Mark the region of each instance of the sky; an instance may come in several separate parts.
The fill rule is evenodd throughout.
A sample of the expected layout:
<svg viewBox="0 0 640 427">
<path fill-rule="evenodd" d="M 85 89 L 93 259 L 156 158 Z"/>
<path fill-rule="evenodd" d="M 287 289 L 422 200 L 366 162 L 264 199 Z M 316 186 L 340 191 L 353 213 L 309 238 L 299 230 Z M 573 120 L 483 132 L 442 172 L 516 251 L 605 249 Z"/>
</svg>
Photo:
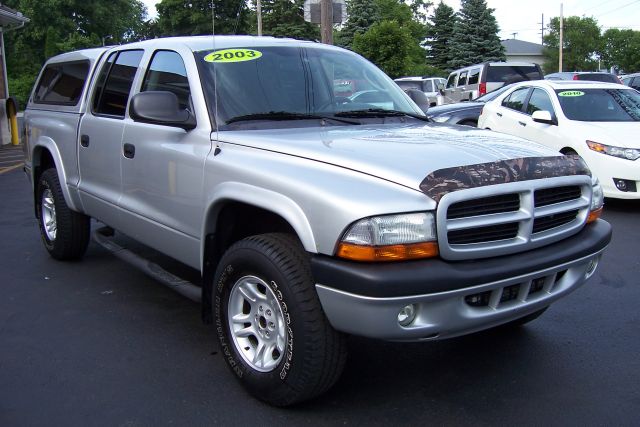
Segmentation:
<svg viewBox="0 0 640 427">
<path fill-rule="evenodd" d="M 542 41 L 540 33 L 542 16 L 544 13 L 544 25 L 548 24 L 551 18 L 560 15 L 560 1 L 554 0 L 535 0 L 531 1 L 515 0 L 487 0 L 488 7 L 495 9 L 494 13 L 501 31 L 499 35 L 501 39 L 514 38 L 514 34 L 516 39 L 539 43 Z M 583 16 L 595 18 L 601 28 L 605 31 L 610 28 L 632 29 L 640 32 L 640 0 L 562 0 L 564 16 Z M 155 4 L 161 0 L 142 0 L 147 6 L 150 17 L 156 17 Z M 460 0 L 443 0 L 457 12 L 460 7 Z M 432 0 L 436 5 L 440 0 Z"/>
</svg>

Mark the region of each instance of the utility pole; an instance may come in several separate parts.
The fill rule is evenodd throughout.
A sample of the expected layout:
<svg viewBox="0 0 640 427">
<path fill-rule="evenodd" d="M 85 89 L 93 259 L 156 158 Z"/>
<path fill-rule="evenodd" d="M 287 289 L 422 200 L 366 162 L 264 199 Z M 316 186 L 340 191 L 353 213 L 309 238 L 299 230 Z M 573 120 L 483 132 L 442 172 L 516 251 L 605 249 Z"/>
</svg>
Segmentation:
<svg viewBox="0 0 640 427">
<path fill-rule="evenodd" d="M 258 36 L 262 36 L 262 24 L 261 5 L 261 0 L 257 0 L 256 8 L 257 16 Z"/>
<path fill-rule="evenodd" d="M 320 0 L 320 14 L 321 20 L 320 24 L 321 30 L 321 39 L 322 43 L 332 45 L 333 43 L 332 24 L 333 26 L 333 4 L 332 0 Z"/>
<path fill-rule="evenodd" d="M 560 7 L 560 22 L 559 43 L 559 72 L 563 72 L 563 5 L 561 2 Z"/>
<path fill-rule="evenodd" d="M 540 31 L 541 37 L 541 45 L 545 44 L 544 43 L 544 14 L 543 12 L 541 19 L 541 33 Z"/>
</svg>

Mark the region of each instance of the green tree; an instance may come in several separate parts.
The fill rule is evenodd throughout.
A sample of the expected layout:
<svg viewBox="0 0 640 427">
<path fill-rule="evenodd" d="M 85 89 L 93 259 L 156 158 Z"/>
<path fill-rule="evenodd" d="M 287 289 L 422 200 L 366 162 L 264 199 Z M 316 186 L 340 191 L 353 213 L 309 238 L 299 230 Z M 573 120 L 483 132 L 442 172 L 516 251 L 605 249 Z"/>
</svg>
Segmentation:
<svg viewBox="0 0 640 427">
<path fill-rule="evenodd" d="M 212 35 L 214 21 L 216 34 L 247 34 L 249 27 L 247 19 L 249 12 L 246 1 L 230 0 L 216 0 L 213 4 L 215 8 L 215 18 L 212 14 L 211 0 L 163 0 L 155 6 L 158 13 L 157 25 L 161 36 Z"/>
<path fill-rule="evenodd" d="M 504 48 L 498 36 L 499 28 L 496 20 L 493 15 L 494 9 L 488 8 L 485 0 L 461 0 L 461 9 L 458 13 L 451 45 L 451 56 L 450 67 L 457 68 L 483 62 L 505 60 Z"/>
<path fill-rule="evenodd" d="M 429 18 L 431 23 L 428 27 L 428 34 L 429 40 L 427 44 L 429 47 L 429 52 L 428 57 L 432 65 L 443 70 L 449 70 L 453 68 L 451 65 L 451 47 L 456 20 L 456 16 L 453 9 L 441 1 L 435 9 L 433 13 Z"/>
<path fill-rule="evenodd" d="M 640 31 L 613 29 L 608 29 L 602 36 L 602 48 L 601 57 L 603 64 L 606 68 L 613 67 L 626 72 L 634 72 L 640 69 Z"/>
<path fill-rule="evenodd" d="M 16 97 L 20 105 L 24 106 L 39 70 L 46 59 L 52 55 L 76 49 L 100 46 L 104 41 L 109 44 L 123 43 L 136 39 L 146 17 L 146 8 L 140 0 L 111 0 L 107 2 L 99 0 L 10 0 L 2 2 L 7 6 L 19 11 L 29 18 L 30 22 L 24 28 L 5 34 L 5 47 L 10 94 Z"/>
<path fill-rule="evenodd" d="M 320 30 L 318 25 L 304 21 L 304 10 L 303 8 L 304 0 L 264 0 L 262 3 L 263 25 L 263 34 L 280 37 L 289 37 L 304 40 L 318 40 L 320 37 Z"/>
<path fill-rule="evenodd" d="M 563 38 L 563 71 L 592 71 L 597 69 L 598 63 L 598 53 L 602 51 L 602 41 L 600 29 L 595 19 L 590 17 L 583 17 L 571 16 L 564 19 Z M 544 66 L 544 73 L 557 72 L 559 61 L 559 27 L 560 21 L 558 17 L 553 17 L 548 27 L 548 33 L 544 38 L 544 49 L 546 60 Z"/>
<path fill-rule="evenodd" d="M 405 74 L 411 54 L 409 46 L 413 43 L 411 34 L 406 28 L 399 25 L 397 21 L 384 21 L 373 25 L 365 34 L 356 34 L 353 44 L 353 49 L 373 62 L 386 73 L 393 78 L 399 77 Z"/>
<path fill-rule="evenodd" d="M 344 47 L 350 48 L 356 34 L 363 34 L 375 23 L 380 21 L 380 15 L 377 4 L 375 0 L 346 0 L 347 14 L 347 20 L 339 33 L 338 44 Z"/>
</svg>

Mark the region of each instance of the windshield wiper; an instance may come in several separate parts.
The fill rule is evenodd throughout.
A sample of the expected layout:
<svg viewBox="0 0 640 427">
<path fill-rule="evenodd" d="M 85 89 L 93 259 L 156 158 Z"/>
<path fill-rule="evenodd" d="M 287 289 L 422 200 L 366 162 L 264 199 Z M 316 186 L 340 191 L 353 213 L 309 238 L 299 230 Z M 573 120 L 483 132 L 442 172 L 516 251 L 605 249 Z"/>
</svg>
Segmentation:
<svg viewBox="0 0 640 427">
<path fill-rule="evenodd" d="M 414 118 L 425 121 L 431 121 L 428 117 L 416 114 L 401 111 L 397 110 L 390 110 L 379 108 L 370 108 L 372 109 L 355 110 L 347 111 L 343 111 L 335 113 L 335 116 L 342 117 L 352 117 L 356 118 L 361 117 L 397 117 L 406 116 Z"/>
<path fill-rule="evenodd" d="M 270 112 L 250 114 L 241 116 L 234 117 L 226 121 L 227 124 L 243 121 L 260 120 L 272 120 L 276 121 L 281 120 L 295 120 L 314 119 L 331 120 L 343 123 L 356 125 L 361 124 L 358 122 L 339 118 L 332 116 L 302 113 L 281 111 L 270 111 Z"/>
</svg>

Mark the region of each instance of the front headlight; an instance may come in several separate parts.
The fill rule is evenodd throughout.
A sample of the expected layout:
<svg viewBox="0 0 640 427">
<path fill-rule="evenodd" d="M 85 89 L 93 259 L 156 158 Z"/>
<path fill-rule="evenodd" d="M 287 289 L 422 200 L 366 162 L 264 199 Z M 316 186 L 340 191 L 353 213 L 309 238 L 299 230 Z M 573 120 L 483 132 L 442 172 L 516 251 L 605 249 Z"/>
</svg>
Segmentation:
<svg viewBox="0 0 640 427">
<path fill-rule="evenodd" d="M 452 117 L 449 115 L 441 115 L 439 116 L 431 117 L 431 118 L 433 121 L 443 123 L 441 122 L 446 122 Z"/>
<path fill-rule="evenodd" d="M 601 216 L 604 203 L 604 198 L 603 191 L 598 179 L 596 177 L 592 177 L 592 197 L 589 216 L 588 215 L 587 223 L 593 222 Z"/>
<path fill-rule="evenodd" d="M 589 148 L 594 151 L 604 154 L 612 156 L 629 160 L 635 160 L 640 158 L 640 150 L 636 149 L 626 148 L 611 146 L 588 140 L 586 142 Z"/>
<path fill-rule="evenodd" d="M 336 255 L 342 258 L 360 261 L 393 261 L 433 257 L 438 255 L 435 227 L 435 218 L 432 212 L 415 213 L 377 216 L 359 220 L 350 226 L 344 234 L 338 245 Z"/>
</svg>

